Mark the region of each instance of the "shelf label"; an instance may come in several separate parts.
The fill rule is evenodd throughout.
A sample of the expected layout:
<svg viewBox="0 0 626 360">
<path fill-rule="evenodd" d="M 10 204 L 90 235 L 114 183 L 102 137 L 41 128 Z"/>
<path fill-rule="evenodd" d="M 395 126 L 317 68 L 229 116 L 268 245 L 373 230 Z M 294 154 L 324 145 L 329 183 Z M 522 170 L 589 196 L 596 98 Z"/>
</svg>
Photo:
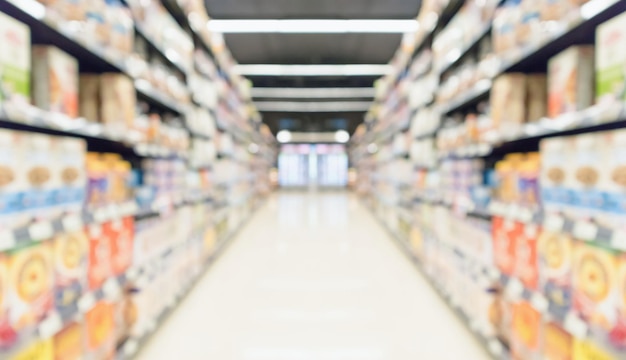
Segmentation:
<svg viewBox="0 0 626 360">
<path fill-rule="evenodd" d="M 497 339 L 493 338 L 488 341 L 488 348 L 491 354 L 497 357 L 501 355 L 503 351 L 503 346 Z"/>
<path fill-rule="evenodd" d="M 567 316 L 564 322 L 564 328 L 573 335 L 579 338 L 585 338 L 587 335 L 587 331 L 588 329 L 587 324 L 574 313 L 570 312 Z"/>
<path fill-rule="evenodd" d="M 119 283 L 117 279 L 116 278 L 112 278 L 108 280 L 107 280 L 103 286 L 103 291 L 106 297 L 112 300 L 114 300 L 118 298 L 121 294 L 121 288 Z"/>
<path fill-rule="evenodd" d="M 574 236 L 582 240 L 595 240 L 597 236 L 598 232 L 597 226 L 591 223 L 584 221 L 579 221 L 575 224 L 573 232 Z"/>
<path fill-rule="evenodd" d="M 51 337 L 61 330 L 63 326 L 63 322 L 61 316 L 57 312 L 53 312 L 45 319 L 41 322 L 38 329 L 39 335 L 42 339 L 47 339 Z"/>
<path fill-rule="evenodd" d="M 106 208 L 98 208 L 93 212 L 93 216 L 96 222 L 101 223 L 106 221 L 108 216 L 108 214 Z"/>
<path fill-rule="evenodd" d="M 124 345 L 123 349 L 124 355 L 128 356 L 126 357 L 131 357 L 137 352 L 138 348 L 138 342 L 134 339 L 129 339 Z"/>
<path fill-rule="evenodd" d="M 527 224 L 524 228 L 524 232 L 527 238 L 536 238 L 538 233 L 538 228 L 536 225 L 532 224 Z"/>
<path fill-rule="evenodd" d="M 623 251 L 626 251 L 626 232 L 619 230 L 613 230 L 611 238 L 611 246 L 615 249 Z"/>
<path fill-rule="evenodd" d="M 548 309 L 549 305 L 548 301 L 541 293 L 535 292 L 534 292 L 531 298 L 531 304 L 538 312 L 543 313 Z"/>
<path fill-rule="evenodd" d="M 83 226 L 83 222 L 81 217 L 78 215 L 71 215 L 64 217 L 62 220 L 63 229 L 68 232 L 72 232 L 81 230 Z"/>
<path fill-rule="evenodd" d="M 96 302 L 95 295 L 91 292 L 89 292 L 81 297 L 78 302 L 77 304 L 80 311 L 84 313 L 92 309 Z"/>
<path fill-rule="evenodd" d="M 54 233 L 52 223 L 48 221 L 36 223 L 29 227 L 28 232 L 31 240 L 42 240 L 47 239 L 52 237 Z"/>
<path fill-rule="evenodd" d="M 519 298 L 522 294 L 524 290 L 524 287 L 522 283 L 516 278 L 510 278 L 506 286 L 506 294 L 507 298 L 514 300 Z"/>
<path fill-rule="evenodd" d="M 565 222 L 564 218 L 560 216 L 556 215 L 549 215 L 545 218 L 544 225 L 545 229 L 552 232 L 561 232 L 563 229 Z"/>
<path fill-rule="evenodd" d="M 1 232 L 0 233 L 0 251 L 8 250 L 13 248 L 16 246 L 16 242 L 15 235 L 13 231 L 3 231 Z"/>
</svg>

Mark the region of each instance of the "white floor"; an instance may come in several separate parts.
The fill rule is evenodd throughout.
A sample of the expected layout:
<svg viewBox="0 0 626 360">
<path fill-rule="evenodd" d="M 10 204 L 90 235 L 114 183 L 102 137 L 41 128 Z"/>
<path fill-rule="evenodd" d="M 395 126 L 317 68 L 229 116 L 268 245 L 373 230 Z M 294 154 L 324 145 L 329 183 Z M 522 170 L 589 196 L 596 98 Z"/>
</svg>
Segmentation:
<svg viewBox="0 0 626 360">
<path fill-rule="evenodd" d="M 137 357 L 142 360 L 203 359 L 228 360 L 462 360 L 487 359 L 486 354 L 461 323 L 438 297 L 365 208 L 351 194 L 339 193 L 279 193 L 262 207 L 187 298 L 171 316 Z"/>
</svg>

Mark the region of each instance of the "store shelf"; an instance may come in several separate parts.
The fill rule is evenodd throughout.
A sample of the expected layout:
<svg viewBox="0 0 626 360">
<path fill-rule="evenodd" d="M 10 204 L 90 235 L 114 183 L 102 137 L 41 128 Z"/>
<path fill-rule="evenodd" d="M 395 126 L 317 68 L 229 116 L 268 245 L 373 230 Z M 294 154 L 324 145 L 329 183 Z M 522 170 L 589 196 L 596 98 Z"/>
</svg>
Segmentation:
<svg viewBox="0 0 626 360">
<path fill-rule="evenodd" d="M 179 104 L 176 100 L 156 89 L 147 81 L 142 79 L 136 79 L 134 84 L 140 98 L 166 111 L 170 111 L 183 116 L 187 110 L 187 106 Z"/>
<path fill-rule="evenodd" d="M 484 79 L 479 81 L 467 91 L 444 104 L 439 105 L 439 111 L 443 114 L 449 114 L 467 107 L 487 98 L 491 89 L 492 81 L 488 79 Z"/>
<path fill-rule="evenodd" d="M 136 33 L 146 40 L 150 47 L 154 50 L 164 59 L 181 73 L 186 76 L 188 74 L 189 70 L 179 59 L 177 54 L 173 51 L 169 49 L 166 49 L 160 44 L 139 24 L 135 23 L 135 29 Z"/>
<path fill-rule="evenodd" d="M 443 74 L 448 71 L 453 67 L 457 65 L 469 52 L 476 48 L 479 43 L 485 36 L 491 32 L 492 28 L 492 23 L 490 20 L 488 24 L 478 31 L 476 35 L 469 41 L 465 44 L 448 52 L 444 57 L 444 62 L 438 67 L 437 71 L 439 75 Z"/>
</svg>

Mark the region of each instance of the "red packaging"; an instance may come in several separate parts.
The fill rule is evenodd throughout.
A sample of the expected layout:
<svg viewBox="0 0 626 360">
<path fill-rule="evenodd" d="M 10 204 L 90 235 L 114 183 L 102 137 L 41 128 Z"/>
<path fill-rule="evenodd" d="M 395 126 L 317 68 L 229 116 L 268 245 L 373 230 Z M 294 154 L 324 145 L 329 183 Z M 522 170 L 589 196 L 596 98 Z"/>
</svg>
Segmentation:
<svg viewBox="0 0 626 360">
<path fill-rule="evenodd" d="M 112 276 L 111 245 L 110 232 L 105 231 L 106 227 L 101 224 L 96 224 L 89 227 L 87 230 L 89 241 L 89 259 L 87 275 L 89 288 L 93 290 L 100 288 L 107 279 Z"/>
<path fill-rule="evenodd" d="M 120 221 L 115 221 L 105 224 L 104 231 L 109 234 L 111 241 L 111 262 L 113 274 L 117 276 L 125 273 L 132 264 L 133 255 L 134 223 L 134 219 L 131 217 L 127 217 Z"/>
<path fill-rule="evenodd" d="M 523 283 L 526 288 L 535 290 L 538 286 L 539 274 L 538 269 L 537 243 L 539 231 L 536 225 L 530 224 L 522 225 L 523 230 L 518 233 L 518 237 L 516 238 L 515 263 L 514 275 Z"/>
<path fill-rule="evenodd" d="M 94 307 L 85 314 L 85 345 L 88 359 L 94 359 L 105 360 L 114 359 L 115 355 L 114 322 L 114 306 L 107 302 L 102 301 L 97 303 Z"/>
<path fill-rule="evenodd" d="M 492 229 L 494 245 L 494 261 L 497 268 L 505 275 L 512 276 L 515 274 L 516 240 L 523 228 L 522 224 L 510 221 L 500 217 L 494 217 L 493 222 Z"/>
</svg>

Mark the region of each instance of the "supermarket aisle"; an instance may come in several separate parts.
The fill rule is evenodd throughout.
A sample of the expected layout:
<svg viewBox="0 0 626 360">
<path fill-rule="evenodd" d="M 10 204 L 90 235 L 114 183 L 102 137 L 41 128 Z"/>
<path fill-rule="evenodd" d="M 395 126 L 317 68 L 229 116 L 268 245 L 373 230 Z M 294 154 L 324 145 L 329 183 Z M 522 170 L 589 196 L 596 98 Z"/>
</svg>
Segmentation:
<svg viewBox="0 0 626 360">
<path fill-rule="evenodd" d="M 139 356 L 140 360 L 203 359 L 236 360 L 335 360 L 482 359 L 486 357 L 479 345 L 432 290 L 361 204 L 347 193 L 282 193 L 273 197 L 256 215 L 235 241 L 153 338 Z"/>
</svg>

